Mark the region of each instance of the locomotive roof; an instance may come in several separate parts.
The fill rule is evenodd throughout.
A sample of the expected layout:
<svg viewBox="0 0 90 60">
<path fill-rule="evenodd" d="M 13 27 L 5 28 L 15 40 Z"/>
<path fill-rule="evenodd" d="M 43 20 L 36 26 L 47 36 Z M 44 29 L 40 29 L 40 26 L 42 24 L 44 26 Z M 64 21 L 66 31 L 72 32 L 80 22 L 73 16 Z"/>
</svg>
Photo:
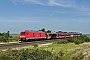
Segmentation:
<svg viewBox="0 0 90 60">
<path fill-rule="evenodd" d="M 42 31 L 30 30 L 25 30 L 23 31 L 21 32 L 42 32 Z"/>
</svg>

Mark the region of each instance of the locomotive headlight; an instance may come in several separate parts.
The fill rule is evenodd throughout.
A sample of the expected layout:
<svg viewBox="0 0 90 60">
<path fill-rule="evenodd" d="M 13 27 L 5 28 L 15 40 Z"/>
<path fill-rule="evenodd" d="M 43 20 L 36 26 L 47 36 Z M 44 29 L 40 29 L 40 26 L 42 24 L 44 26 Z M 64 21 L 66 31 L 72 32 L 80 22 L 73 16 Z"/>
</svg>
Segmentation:
<svg viewBox="0 0 90 60">
<path fill-rule="evenodd" d="M 25 37 L 24 35 L 23 37 Z"/>
<path fill-rule="evenodd" d="M 26 37 L 24 36 L 20 36 L 20 38 Z"/>
</svg>

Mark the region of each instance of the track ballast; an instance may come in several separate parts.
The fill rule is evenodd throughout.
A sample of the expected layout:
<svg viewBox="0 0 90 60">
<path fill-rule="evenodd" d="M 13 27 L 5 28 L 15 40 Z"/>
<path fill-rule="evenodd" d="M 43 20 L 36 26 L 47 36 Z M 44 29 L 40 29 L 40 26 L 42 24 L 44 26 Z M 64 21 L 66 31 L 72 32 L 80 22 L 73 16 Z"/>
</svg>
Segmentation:
<svg viewBox="0 0 90 60">
<path fill-rule="evenodd" d="M 62 40 L 64 39 L 54 39 L 52 40 L 46 40 L 36 41 L 28 42 L 24 42 L 12 43 L 4 44 L 0 44 L 0 50 L 13 49 L 13 48 L 16 49 L 20 47 L 22 48 L 28 46 L 33 46 L 35 44 L 41 45 L 39 44 L 45 44 L 55 42 Z"/>
</svg>

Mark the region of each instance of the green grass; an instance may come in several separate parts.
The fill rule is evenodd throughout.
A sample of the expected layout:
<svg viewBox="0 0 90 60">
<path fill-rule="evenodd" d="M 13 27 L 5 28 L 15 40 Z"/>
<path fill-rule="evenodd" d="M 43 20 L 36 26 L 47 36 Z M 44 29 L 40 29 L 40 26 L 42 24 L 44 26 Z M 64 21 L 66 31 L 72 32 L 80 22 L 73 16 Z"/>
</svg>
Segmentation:
<svg viewBox="0 0 90 60">
<path fill-rule="evenodd" d="M 9 42 L 14 42 L 19 41 L 19 34 L 10 34 L 11 37 L 9 38 Z"/>
<path fill-rule="evenodd" d="M 79 49 L 88 45 L 88 44 L 83 43 L 85 44 L 76 45 L 73 43 L 69 43 L 67 44 L 54 44 L 42 47 L 39 47 L 39 49 L 47 50 L 52 52 L 53 54 L 58 55 L 59 52 L 63 52 L 64 53 L 64 57 L 63 55 L 62 58 L 64 60 L 66 59 L 69 60 L 71 55 L 75 53 L 77 49 Z"/>
<path fill-rule="evenodd" d="M 75 45 L 74 43 L 69 43 L 67 44 L 53 44 L 45 47 L 41 47 L 41 49 L 45 49 L 50 50 L 53 48 L 55 51 L 63 49 L 64 50 L 74 50 L 74 49 L 82 47 L 88 45 L 86 44 Z"/>
<path fill-rule="evenodd" d="M 86 36 L 90 38 L 90 34 L 85 34 Z"/>
<path fill-rule="evenodd" d="M 86 36 L 89 37 L 90 39 L 90 36 Z"/>
<path fill-rule="evenodd" d="M 10 34 L 10 36 L 19 36 L 19 34 Z"/>
</svg>

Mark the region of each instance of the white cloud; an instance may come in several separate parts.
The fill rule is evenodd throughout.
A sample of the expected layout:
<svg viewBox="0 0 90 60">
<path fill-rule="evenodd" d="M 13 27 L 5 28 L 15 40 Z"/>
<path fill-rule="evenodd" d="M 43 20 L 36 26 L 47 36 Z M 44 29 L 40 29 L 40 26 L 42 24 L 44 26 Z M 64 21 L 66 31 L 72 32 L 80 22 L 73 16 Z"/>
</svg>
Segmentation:
<svg viewBox="0 0 90 60">
<path fill-rule="evenodd" d="M 65 13 L 65 12 L 53 11 L 50 12 L 59 13 Z"/>
<path fill-rule="evenodd" d="M 25 22 L 29 23 L 32 22 L 30 23 L 34 22 L 32 23 L 36 22 L 40 22 L 41 21 L 29 20 L 0 20 L 0 22 L 14 22 L 14 23 L 18 22 L 16 23 L 20 22 L 24 22 L 25 24 Z"/>
<path fill-rule="evenodd" d="M 37 4 L 49 6 L 58 6 L 67 7 L 72 6 L 73 3 L 74 5 L 74 0 L 45 0 L 47 1 L 39 0 L 11 0 L 15 5 L 16 3 L 14 2 L 22 2 L 23 4 L 28 3 L 33 4 Z"/>
<path fill-rule="evenodd" d="M 59 13 L 64 13 L 66 12 L 55 11 L 43 10 L 39 10 L 41 11 L 48 12 Z"/>
<path fill-rule="evenodd" d="M 12 23 L 16 22 L 15 23 L 21 22 L 24 23 L 22 22 L 30 23 L 30 22 L 32 23 L 41 22 L 39 21 L 38 20 L 25 17 L 14 17 L 13 19 L 8 17 L 9 18 L 1 17 L 0 15 L 0 22 L 14 22 Z M 35 17 L 34 16 L 34 18 L 35 18 Z"/>
<path fill-rule="evenodd" d="M 83 12 L 78 12 L 78 15 L 76 16 L 90 16 L 90 11 L 81 11 Z"/>
<path fill-rule="evenodd" d="M 48 6 L 59 6 L 67 8 L 72 8 L 77 9 L 83 11 L 90 11 L 90 6 L 89 8 L 86 4 L 85 6 L 83 2 L 83 4 L 79 4 L 74 0 L 48 0 Z"/>
<path fill-rule="evenodd" d="M 76 0 L 11 0 L 15 5 L 19 4 L 16 2 L 21 2 L 23 4 L 37 4 L 47 6 L 55 6 L 67 8 L 73 8 L 74 10 L 83 11 L 90 11 L 90 7 L 89 6 L 84 4 L 85 3 L 78 4 L 80 3 L 76 2 Z M 65 13 L 63 12 L 54 11 L 52 12 L 59 13 Z"/>
<path fill-rule="evenodd" d="M 24 2 L 23 4 L 25 4 Z"/>
<path fill-rule="evenodd" d="M 48 4 L 51 6 L 55 6 L 56 5 L 57 6 L 68 7 L 72 6 L 72 3 L 74 3 L 69 0 L 49 0 Z"/>
<path fill-rule="evenodd" d="M 18 17 L 18 18 L 23 20 L 27 19 L 27 17 Z"/>
<path fill-rule="evenodd" d="M 69 20 L 74 22 L 75 23 L 80 23 L 81 25 L 81 23 L 85 24 L 90 23 L 90 18 L 79 18 L 77 19 L 69 19 Z"/>
<path fill-rule="evenodd" d="M 33 4 L 37 4 L 44 5 L 43 3 L 37 0 L 23 0 L 23 2 L 28 2 Z"/>
<path fill-rule="evenodd" d="M 12 3 L 13 1 L 14 5 L 17 5 L 17 2 L 16 4 L 13 0 Z"/>
<path fill-rule="evenodd" d="M 12 0 L 15 2 L 22 2 L 23 4 L 28 3 L 32 4 L 36 4 L 45 5 L 43 3 L 37 0 Z"/>
<path fill-rule="evenodd" d="M 54 14 L 58 14 L 65 13 L 65 12 L 53 11 L 48 11 L 53 13 L 48 16 L 53 16 Z"/>
<path fill-rule="evenodd" d="M 81 6 L 82 11 L 89 11 L 90 9 L 89 7 Z"/>
<path fill-rule="evenodd" d="M 56 13 L 53 13 L 48 16 L 51 16 L 55 14 Z"/>
</svg>

